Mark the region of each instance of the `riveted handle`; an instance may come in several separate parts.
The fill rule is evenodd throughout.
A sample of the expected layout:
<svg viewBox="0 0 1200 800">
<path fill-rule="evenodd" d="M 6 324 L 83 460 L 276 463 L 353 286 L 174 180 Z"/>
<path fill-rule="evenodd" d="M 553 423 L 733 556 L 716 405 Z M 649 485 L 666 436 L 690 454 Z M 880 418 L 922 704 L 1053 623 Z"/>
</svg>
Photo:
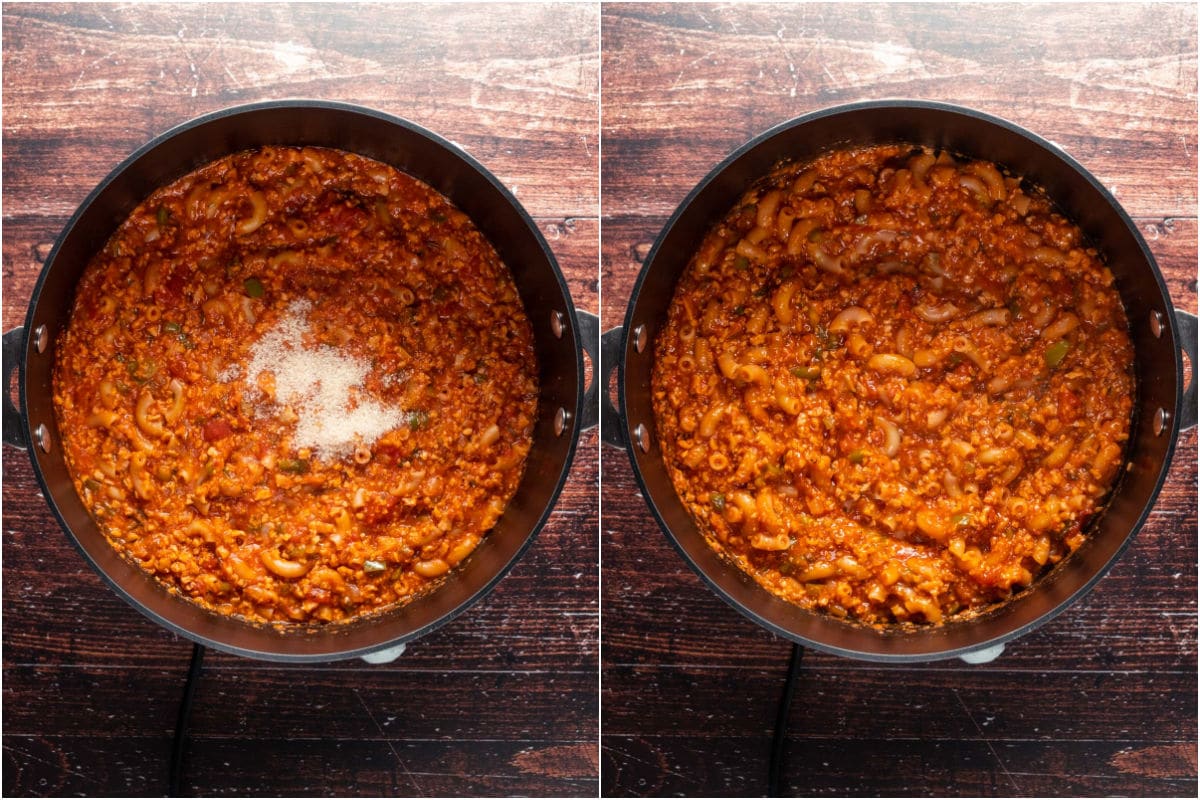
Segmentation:
<svg viewBox="0 0 1200 800">
<path fill-rule="evenodd" d="M 1181 346 L 1187 354 L 1191 364 L 1192 375 L 1190 381 L 1183 394 L 1183 405 L 1180 412 L 1178 423 L 1180 431 L 1187 430 L 1197 425 L 1197 390 L 1196 375 L 1198 370 L 1197 357 L 1198 320 L 1196 315 L 1183 311 L 1176 310 L 1175 319 L 1181 338 Z"/>
<path fill-rule="evenodd" d="M 3 387 L 3 443 L 23 450 L 28 448 L 28 441 L 26 431 L 27 426 L 23 415 L 11 400 L 9 389 L 12 372 L 18 368 L 26 343 L 24 327 L 17 327 L 3 334 L 3 344 L 2 357 L 4 382 Z"/>
<path fill-rule="evenodd" d="M 597 424 L 600 414 L 598 399 L 601 384 L 599 355 L 600 339 L 599 329 L 600 325 L 599 316 L 587 312 L 577 312 L 578 322 L 578 330 L 583 349 L 590 358 L 592 365 L 592 380 L 585 390 L 581 415 L 580 431 L 588 430 Z"/>
<path fill-rule="evenodd" d="M 607 388 L 610 377 L 618 367 L 624 339 L 624 328 L 617 327 L 603 333 L 601 342 L 600 369 L 597 381 L 600 387 L 600 410 L 601 433 L 603 442 L 613 447 L 624 448 L 626 444 L 626 438 L 622 425 L 619 411 L 609 395 Z"/>
</svg>

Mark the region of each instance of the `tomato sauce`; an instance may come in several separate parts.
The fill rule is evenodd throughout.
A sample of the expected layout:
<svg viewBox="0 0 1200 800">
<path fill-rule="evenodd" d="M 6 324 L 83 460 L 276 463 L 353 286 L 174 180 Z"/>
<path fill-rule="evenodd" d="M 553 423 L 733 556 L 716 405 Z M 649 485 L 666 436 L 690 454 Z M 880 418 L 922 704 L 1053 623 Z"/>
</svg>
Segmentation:
<svg viewBox="0 0 1200 800">
<path fill-rule="evenodd" d="M 656 340 L 652 387 L 659 441 L 677 493 L 712 546 L 774 594 L 807 608 L 873 625 L 937 623 L 970 615 L 1010 597 L 1079 547 L 1124 463 L 1132 411 L 1133 353 L 1123 308 L 1110 271 L 1082 234 L 1037 188 L 989 163 L 900 144 L 835 151 L 807 163 L 785 163 L 753 185 L 702 241 L 678 284 L 664 329 Z"/>
<path fill-rule="evenodd" d="M 537 409 L 538 385 L 532 333 L 509 270 L 470 219 L 429 186 L 387 165 L 351 153 L 321 148 L 266 147 L 221 158 L 154 192 L 124 221 L 88 266 L 79 284 L 70 322 L 57 344 L 53 394 L 67 462 L 82 501 L 114 547 L 172 591 L 215 612 L 259 623 L 303 624 L 341 621 L 387 610 L 428 591 L 470 555 L 502 513 L 521 480 Z"/>
</svg>

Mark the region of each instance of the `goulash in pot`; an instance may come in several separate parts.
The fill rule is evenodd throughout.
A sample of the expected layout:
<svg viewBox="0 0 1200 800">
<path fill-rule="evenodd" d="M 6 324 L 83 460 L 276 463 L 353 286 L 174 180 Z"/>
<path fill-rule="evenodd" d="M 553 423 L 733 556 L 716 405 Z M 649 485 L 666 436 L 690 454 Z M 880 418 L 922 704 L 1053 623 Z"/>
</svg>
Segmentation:
<svg viewBox="0 0 1200 800">
<path fill-rule="evenodd" d="M 985 161 L 962 160 L 906 144 L 837 151 L 803 164 L 784 164 L 753 186 L 704 238 L 681 279 L 657 344 L 652 390 L 660 443 L 676 491 L 711 545 L 774 594 L 803 607 L 874 625 L 938 622 L 973 614 L 1011 596 L 1080 546 L 1122 466 L 1133 406 L 1132 344 L 1112 274 L 1075 225 L 1058 214 L 1041 190 Z"/>
<path fill-rule="evenodd" d="M 66 457 L 79 496 L 114 547 L 173 591 L 214 611 L 256 622 L 307 623 L 345 620 L 396 606 L 422 593 L 470 555 L 502 513 L 520 481 L 536 415 L 537 383 L 532 333 L 509 270 L 469 219 L 429 186 L 383 163 L 332 149 L 270 147 L 221 158 L 156 192 L 135 209 L 88 266 L 79 284 L 69 325 L 58 343 L 53 394 Z"/>
</svg>

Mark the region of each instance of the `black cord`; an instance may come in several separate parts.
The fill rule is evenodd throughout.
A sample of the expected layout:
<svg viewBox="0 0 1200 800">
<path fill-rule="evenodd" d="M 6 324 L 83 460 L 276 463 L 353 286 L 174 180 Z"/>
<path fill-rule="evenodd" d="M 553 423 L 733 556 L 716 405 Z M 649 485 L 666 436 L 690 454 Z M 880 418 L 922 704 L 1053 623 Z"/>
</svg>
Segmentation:
<svg viewBox="0 0 1200 800">
<path fill-rule="evenodd" d="M 790 711 L 802 664 L 803 650 L 800 644 L 794 642 L 791 654 L 790 662 L 783 693 L 778 709 L 773 737 L 769 764 L 767 797 L 780 797 L 782 768 L 786 746 L 786 736 Z"/>
<path fill-rule="evenodd" d="M 169 797 L 180 797 L 182 780 L 184 754 L 187 741 L 187 731 L 197 683 L 202 669 L 205 649 L 201 644 L 195 643 L 179 709 L 172 747 L 169 776 Z"/>
</svg>

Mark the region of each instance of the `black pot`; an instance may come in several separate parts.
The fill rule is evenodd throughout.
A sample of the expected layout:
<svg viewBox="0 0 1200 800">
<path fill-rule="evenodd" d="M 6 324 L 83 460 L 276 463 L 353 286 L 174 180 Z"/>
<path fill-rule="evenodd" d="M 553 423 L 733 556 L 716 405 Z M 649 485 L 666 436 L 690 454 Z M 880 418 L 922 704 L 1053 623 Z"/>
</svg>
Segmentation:
<svg viewBox="0 0 1200 800">
<path fill-rule="evenodd" d="M 91 193 L 69 222 L 46 262 L 31 299 L 25 325 L 4 335 L 4 377 L 19 365 L 21 410 L 13 409 L 5 393 L 4 443 L 28 447 L 34 470 L 49 505 L 83 556 L 118 594 L 157 623 L 196 642 L 236 654 L 275 661 L 312 662 L 373 655 L 379 660 L 400 651 L 404 643 L 445 623 L 485 595 L 520 557 L 549 516 L 568 474 L 579 432 L 595 420 L 583 418 L 586 407 L 582 348 L 593 349 L 598 330 L 595 316 L 576 314 L 563 277 L 552 254 L 530 217 L 497 179 L 453 144 L 407 121 L 372 110 L 338 103 L 311 101 L 276 101 L 227 109 L 190 121 L 158 137 L 125 160 Z M 522 482 L 503 516 L 475 552 L 434 592 L 392 612 L 343 625 L 284 632 L 215 614 L 167 593 L 159 583 L 118 555 L 91 519 L 79 499 L 64 464 L 52 402 L 52 377 L 55 343 L 68 318 L 76 285 L 91 257 L 140 201 L 158 188 L 208 162 L 237 151 L 269 144 L 327 146 L 377 159 L 419 178 L 449 198 L 475 222 L 510 268 L 533 326 L 541 387 L 533 443 Z"/>
<path fill-rule="evenodd" d="M 687 562 L 717 594 L 754 621 L 777 634 L 822 651 L 873 661 L 907 662 L 959 657 L 982 662 L 998 655 L 1004 643 L 1053 618 L 1090 590 L 1121 554 L 1145 520 L 1166 477 L 1178 433 L 1196 423 L 1195 382 L 1184 395 L 1180 349 L 1185 347 L 1196 364 L 1196 317 L 1173 310 L 1163 278 L 1136 227 L 1107 190 L 1082 167 L 1049 142 L 1006 121 L 970 110 L 933 102 L 883 101 L 853 104 L 812 113 L 773 128 L 732 153 L 692 190 L 669 220 L 647 258 L 629 304 L 623 329 L 606 332 L 602 346 L 605 375 L 618 366 L 619 412 L 606 404 L 602 428 L 606 442 L 627 446 L 635 474 L 655 518 Z M 711 550 L 677 497 L 662 461 L 651 400 L 650 382 L 655 338 L 664 322 L 677 281 L 708 228 L 726 212 L 749 185 L 785 158 L 804 160 L 838 147 L 897 142 L 915 143 L 996 162 L 1044 187 L 1066 216 L 1074 220 L 1100 250 L 1111 268 L 1128 314 L 1135 351 L 1136 395 L 1132 434 L 1126 454 L 1131 470 L 1125 473 L 1084 546 L 1020 596 L 974 619 L 913 630 L 882 632 L 805 610 L 776 598 Z"/>
</svg>

